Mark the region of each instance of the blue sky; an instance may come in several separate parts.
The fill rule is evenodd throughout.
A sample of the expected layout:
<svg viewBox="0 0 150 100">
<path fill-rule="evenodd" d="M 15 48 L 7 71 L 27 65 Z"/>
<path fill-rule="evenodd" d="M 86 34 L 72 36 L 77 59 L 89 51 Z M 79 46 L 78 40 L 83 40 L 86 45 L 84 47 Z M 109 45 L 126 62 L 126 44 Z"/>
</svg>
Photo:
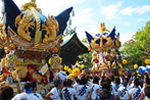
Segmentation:
<svg viewBox="0 0 150 100">
<path fill-rule="evenodd" d="M 134 34 L 145 25 L 146 22 L 150 20 L 150 0 L 36 0 L 37 4 L 38 7 L 42 9 L 43 14 L 47 16 L 48 14 L 57 15 L 64 10 L 69 7 L 72 6 L 74 7 L 75 15 L 75 17 L 72 17 L 72 28 L 76 26 L 77 26 L 77 29 L 78 37 L 81 39 L 85 37 L 85 33 L 83 32 L 87 31 L 93 35 L 94 36 L 97 32 L 98 34 L 99 27 L 101 22 L 105 22 L 107 29 L 112 30 L 112 29 L 115 25 L 116 27 L 117 32 L 120 32 L 121 36 L 121 39 L 122 43 L 132 38 L 130 37 Z M 14 0 L 14 1 L 18 6 L 18 7 L 31 0 Z"/>
</svg>

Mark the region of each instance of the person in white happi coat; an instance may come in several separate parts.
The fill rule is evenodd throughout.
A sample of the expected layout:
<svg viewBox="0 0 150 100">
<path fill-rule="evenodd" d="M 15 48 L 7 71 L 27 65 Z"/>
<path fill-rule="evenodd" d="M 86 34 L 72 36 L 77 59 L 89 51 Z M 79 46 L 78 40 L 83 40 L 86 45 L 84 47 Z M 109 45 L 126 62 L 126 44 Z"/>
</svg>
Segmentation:
<svg viewBox="0 0 150 100">
<path fill-rule="evenodd" d="M 81 79 L 81 81 L 79 85 L 77 85 L 76 90 L 76 96 L 77 100 L 88 100 L 89 98 L 90 88 L 87 86 L 88 78 L 85 78 L 84 75 Z"/>
<path fill-rule="evenodd" d="M 65 83 L 64 81 L 64 87 L 61 92 L 62 94 L 62 100 L 74 100 L 74 99 L 76 92 L 74 88 L 72 87 L 72 83 L 73 81 L 69 79 L 69 81 L 68 79 Z"/>
<path fill-rule="evenodd" d="M 120 88 L 119 86 L 118 92 L 118 96 L 120 100 L 129 100 L 129 96 L 128 92 L 129 94 L 129 89 L 127 87 L 128 81 L 129 79 L 128 78 L 124 78 L 123 81 L 122 85 L 123 84 Z"/>
<path fill-rule="evenodd" d="M 61 100 L 60 95 L 60 91 L 59 90 L 62 86 L 62 80 L 55 80 L 54 83 L 55 87 L 53 88 L 52 89 L 46 96 L 46 98 L 52 100 L 50 99 L 55 100 Z"/>
<path fill-rule="evenodd" d="M 134 82 L 134 89 L 133 87 L 130 91 L 129 89 L 129 100 L 139 100 L 141 93 L 140 94 L 141 90 L 139 87 L 140 83 L 138 79 L 135 79 Z"/>
<path fill-rule="evenodd" d="M 141 93 L 140 100 L 147 100 L 147 96 L 146 98 L 144 90 L 146 86 L 150 86 L 150 79 L 148 75 L 146 75 L 145 80 L 145 86 L 141 89 Z"/>
<path fill-rule="evenodd" d="M 99 84 L 99 82 L 100 78 L 98 76 L 94 76 L 93 80 L 93 84 L 92 84 L 91 88 L 90 92 L 91 90 L 91 99 L 94 100 L 95 100 L 97 95 L 99 94 L 101 89 L 102 89 Z"/>
</svg>

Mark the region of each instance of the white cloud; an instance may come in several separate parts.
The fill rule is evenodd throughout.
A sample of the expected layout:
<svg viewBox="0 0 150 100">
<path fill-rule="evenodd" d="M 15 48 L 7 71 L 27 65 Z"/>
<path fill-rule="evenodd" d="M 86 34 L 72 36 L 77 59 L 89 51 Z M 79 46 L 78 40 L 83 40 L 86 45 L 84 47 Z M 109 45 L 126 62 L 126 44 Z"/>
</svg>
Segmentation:
<svg viewBox="0 0 150 100">
<path fill-rule="evenodd" d="M 120 36 L 120 40 L 122 44 L 122 45 L 127 41 L 129 41 L 132 37 L 134 33 L 121 33 Z"/>
<path fill-rule="evenodd" d="M 133 13 L 139 14 L 143 14 L 150 11 L 150 5 L 146 5 L 142 6 L 139 6 L 134 8 L 131 6 L 128 7 L 121 10 L 120 13 L 123 15 L 130 15 L 128 16 L 135 14 Z"/>
<path fill-rule="evenodd" d="M 140 22 L 144 20 L 143 18 L 139 18 L 138 20 L 137 18 L 137 22 Z"/>
<path fill-rule="evenodd" d="M 94 11 L 90 8 L 84 8 L 86 9 L 79 10 L 75 10 L 75 14 L 76 12 L 75 17 L 71 18 L 73 19 L 73 24 L 79 26 L 77 25 L 81 26 L 85 24 L 93 23 L 94 21 L 92 17 L 95 15 L 92 13 Z"/>
<path fill-rule="evenodd" d="M 132 15 L 132 13 L 136 10 L 131 7 L 127 7 L 127 8 L 121 10 L 120 13 L 123 15 Z"/>
<path fill-rule="evenodd" d="M 82 9 L 84 8 L 76 9 L 75 7 L 75 17 L 72 17 L 72 27 L 77 26 L 77 27 L 76 31 L 80 40 L 83 40 L 81 39 L 86 38 L 85 31 L 89 31 L 86 29 L 92 29 L 95 25 L 96 21 L 95 23 L 94 17 L 95 15 L 93 13 L 93 9 L 91 8 L 86 8 Z"/>
<path fill-rule="evenodd" d="M 81 40 L 86 37 L 85 35 L 85 31 L 89 31 L 86 29 L 91 29 L 95 26 L 95 22 L 93 18 L 94 16 L 93 12 L 92 14 L 93 10 L 91 8 L 87 8 L 82 10 L 77 10 L 79 11 L 75 16 L 74 18 L 73 16 L 73 25 L 76 26 L 77 26 L 77 31 L 78 35 Z"/>
<path fill-rule="evenodd" d="M 101 6 L 101 13 L 106 16 L 107 19 L 114 19 L 116 17 L 118 10 L 119 12 L 119 7 L 122 6 L 122 2 L 118 2 L 117 4 L 114 4 L 106 6 Z"/>
</svg>

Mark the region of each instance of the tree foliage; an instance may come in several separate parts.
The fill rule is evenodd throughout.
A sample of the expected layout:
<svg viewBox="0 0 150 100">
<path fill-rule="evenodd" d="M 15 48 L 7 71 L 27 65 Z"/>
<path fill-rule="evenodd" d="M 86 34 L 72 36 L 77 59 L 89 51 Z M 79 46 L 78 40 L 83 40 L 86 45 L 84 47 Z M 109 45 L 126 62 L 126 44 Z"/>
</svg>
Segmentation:
<svg viewBox="0 0 150 100">
<path fill-rule="evenodd" d="M 83 43 L 87 44 L 88 43 L 87 38 L 83 38 L 82 41 Z"/>
<path fill-rule="evenodd" d="M 141 65 L 145 65 L 144 61 L 146 58 L 150 58 L 150 21 L 146 23 L 145 27 L 144 27 L 136 32 L 132 37 L 132 39 L 124 43 L 122 51 L 123 54 L 122 54 L 124 58 L 128 60 L 128 65 L 131 65 L 129 66 L 136 64 Z"/>
<path fill-rule="evenodd" d="M 92 67 L 91 58 L 92 60 L 92 52 L 88 52 L 90 53 L 85 53 L 81 55 L 78 56 L 80 63 L 85 65 L 87 67 Z"/>
</svg>

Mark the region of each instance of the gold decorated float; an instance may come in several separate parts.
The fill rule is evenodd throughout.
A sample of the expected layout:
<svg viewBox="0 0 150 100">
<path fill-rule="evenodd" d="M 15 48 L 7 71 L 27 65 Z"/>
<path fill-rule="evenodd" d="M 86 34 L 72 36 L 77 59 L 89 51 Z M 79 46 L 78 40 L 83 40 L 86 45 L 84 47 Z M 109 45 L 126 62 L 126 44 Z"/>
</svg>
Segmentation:
<svg viewBox="0 0 150 100">
<path fill-rule="evenodd" d="M 6 55 L 1 60 L 0 69 L 1 73 L 0 78 L 0 82 L 6 81 L 9 83 L 17 83 L 30 81 L 30 82 L 34 81 L 38 83 L 41 83 L 48 84 L 50 80 L 51 72 L 55 70 L 59 67 L 57 61 L 59 57 L 52 56 L 53 55 L 58 53 L 60 49 L 60 44 L 63 42 L 62 37 L 63 32 L 66 26 L 67 20 L 68 22 L 70 12 L 72 11 L 72 7 L 66 10 L 57 16 L 56 17 L 51 15 L 51 16 L 46 17 L 41 13 L 41 9 L 37 8 L 37 6 L 35 2 L 35 0 L 31 0 L 31 2 L 27 3 L 26 4 L 22 6 L 22 10 L 20 10 L 12 0 L 2 0 L 2 3 L 4 7 L 4 9 L 2 12 L 3 16 L 0 23 L 0 48 L 5 50 Z M 48 59 L 51 57 L 50 66 L 48 64 Z M 61 60 L 59 64 L 60 66 L 61 64 Z"/>
<path fill-rule="evenodd" d="M 92 58 L 91 62 L 93 65 L 92 69 L 95 70 L 101 70 L 105 69 L 106 70 L 114 68 L 117 66 L 121 67 L 122 68 L 123 68 L 121 64 L 117 61 L 118 57 L 118 55 L 116 51 L 118 49 L 121 47 L 121 43 L 119 39 L 119 34 L 120 36 L 119 32 L 117 35 L 116 32 L 116 28 L 114 27 L 111 31 L 106 28 L 105 23 L 101 23 L 100 26 L 98 34 L 97 33 L 94 37 L 87 32 L 86 33 L 87 39 L 89 43 L 89 50 L 93 52 L 92 54 Z"/>
</svg>

